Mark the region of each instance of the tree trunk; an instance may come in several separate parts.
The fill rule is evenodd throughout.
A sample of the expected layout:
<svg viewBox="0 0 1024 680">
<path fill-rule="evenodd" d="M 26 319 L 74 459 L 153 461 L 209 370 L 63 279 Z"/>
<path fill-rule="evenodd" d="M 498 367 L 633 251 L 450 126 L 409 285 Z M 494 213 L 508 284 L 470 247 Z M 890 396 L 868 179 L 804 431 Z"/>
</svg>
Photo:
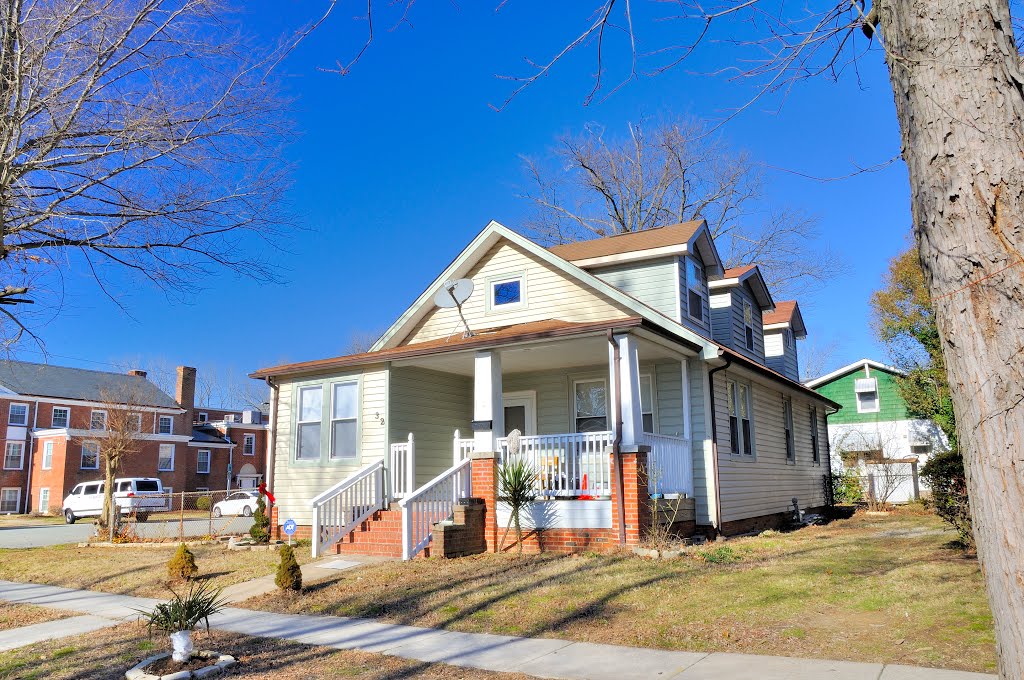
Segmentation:
<svg viewBox="0 0 1024 680">
<path fill-rule="evenodd" d="M 1024 679 L 1024 491 L 1024 257 L 1024 100 L 1020 62 L 1013 38 L 1008 4 L 995 0 L 881 0 L 877 3 L 911 186 L 914 227 L 941 334 L 967 475 L 978 551 L 995 620 L 1001 678 Z"/>
</svg>

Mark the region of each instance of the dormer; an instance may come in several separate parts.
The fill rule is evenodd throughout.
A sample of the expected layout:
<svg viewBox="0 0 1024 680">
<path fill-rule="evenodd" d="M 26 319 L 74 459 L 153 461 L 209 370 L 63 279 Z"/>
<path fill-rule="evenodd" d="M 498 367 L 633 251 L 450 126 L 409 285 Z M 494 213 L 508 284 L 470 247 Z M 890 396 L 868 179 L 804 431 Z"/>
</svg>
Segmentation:
<svg viewBox="0 0 1024 680">
<path fill-rule="evenodd" d="M 709 278 L 720 278 L 724 269 L 706 223 L 702 220 L 551 247 L 551 252 L 605 281 L 668 317 L 707 337 L 711 331 L 707 282 Z"/>
<path fill-rule="evenodd" d="M 777 303 L 775 311 L 763 316 L 763 324 L 766 365 L 777 372 L 795 381 L 799 381 L 799 366 L 796 339 L 806 339 L 806 329 L 797 301 L 783 301 Z"/>
<path fill-rule="evenodd" d="M 765 341 L 763 333 L 763 314 L 774 310 L 774 304 L 763 276 L 756 264 L 726 269 L 723 276 L 709 282 L 712 336 L 714 340 L 760 363 L 765 364 Z"/>
</svg>

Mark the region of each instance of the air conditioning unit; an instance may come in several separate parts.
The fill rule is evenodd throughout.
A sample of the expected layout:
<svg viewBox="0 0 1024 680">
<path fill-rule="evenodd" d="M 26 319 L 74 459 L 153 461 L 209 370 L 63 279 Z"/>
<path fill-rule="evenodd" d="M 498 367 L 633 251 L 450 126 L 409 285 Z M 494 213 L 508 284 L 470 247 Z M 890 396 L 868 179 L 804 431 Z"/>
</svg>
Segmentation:
<svg viewBox="0 0 1024 680">
<path fill-rule="evenodd" d="M 244 410 L 242 413 L 242 423 L 247 424 L 262 424 L 262 413 L 258 410 Z"/>
</svg>

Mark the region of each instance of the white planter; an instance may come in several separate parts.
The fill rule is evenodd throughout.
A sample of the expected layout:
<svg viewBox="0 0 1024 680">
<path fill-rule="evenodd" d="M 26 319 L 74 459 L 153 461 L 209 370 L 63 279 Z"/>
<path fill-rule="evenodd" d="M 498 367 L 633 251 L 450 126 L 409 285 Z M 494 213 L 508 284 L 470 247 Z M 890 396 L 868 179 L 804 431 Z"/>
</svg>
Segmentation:
<svg viewBox="0 0 1024 680">
<path fill-rule="evenodd" d="M 170 635 L 172 646 L 172 658 L 175 662 L 182 663 L 188 661 L 192 654 L 193 650 L 193 644 L 191 636 L 191 631 L 178 631 Z"/>
</svg>

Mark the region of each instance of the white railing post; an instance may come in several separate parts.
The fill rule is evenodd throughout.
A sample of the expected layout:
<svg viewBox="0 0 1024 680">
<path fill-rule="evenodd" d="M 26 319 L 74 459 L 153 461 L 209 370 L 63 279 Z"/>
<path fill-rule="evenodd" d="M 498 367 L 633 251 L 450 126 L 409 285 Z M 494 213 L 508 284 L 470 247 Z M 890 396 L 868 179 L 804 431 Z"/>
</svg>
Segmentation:
<svg viewBox="0 0 1024 680">
<path fill-rule="evenodd" d="M 408 446 L 406 460 L 406 487 L 405 491 L 406 495 L 410 494 L 416 489 L 415 478 L 416 465 L 415 464 L 415 446 L 413 433 L 408 434 Z"/>
<path fill-rule="evenodd" d="M 453 466 L 458 464 L 461 459 L 461 453 L 462 453 L 460 437 L 460 432 L 457 428 L 454 433 L 453 450 Z"/>
<path fill-rule="evenodd" d="M 412 545 L 413 541 L 412 522 L 412 511 L 411 504 L 403 503 L 401 507 L 402 533 L 402 559 L 405 561 L 412 559 Z"/>
<path fill-rule="evenodd" d="M 320 528 L 320 516 L 318 504 L 314 503 L 312 507 L 312 534 L 311 538 L 312 558 L 315 559 L 320 556 L 320 549 L 319 545 L 321 533 Z"/>
</svg>

